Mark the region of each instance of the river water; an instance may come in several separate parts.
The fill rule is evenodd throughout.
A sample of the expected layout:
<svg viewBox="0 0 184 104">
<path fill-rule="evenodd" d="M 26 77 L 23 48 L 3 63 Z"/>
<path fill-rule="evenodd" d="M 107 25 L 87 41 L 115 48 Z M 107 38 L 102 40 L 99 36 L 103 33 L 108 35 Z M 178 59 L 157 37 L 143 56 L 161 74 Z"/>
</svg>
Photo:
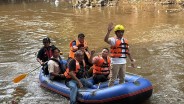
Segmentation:
<svg viewBox="0 0 184 104">
<path fill-rule="evenodd" d="M 47 36 L 51 38 L 52 43 L 60 48 L 65 58 L 67 57 L 69 50 L 69 42 L 77 37 L 77 34 L 83 32 L 86 36 L 86 40 L 88 41 L 90 49 L 96 49 L 96 56 L 103 47 L 109 47 L 103 40 L 107 30 L 108 23 L 112 22 L 115 24 L 123 24 L 125 27 L 125 36 L 129 41 L 131 51 L 133 56 L 136 60 L 136 65 L 142 68 L 133 69 L 128 66 L 126 71 L 140 75 L 148 79 L 152 82 L 154 90 L 151 98 L 142 104 L 184 104 L 184 35 L 184 11 L 182 7 L 178 5 L 160 5 L 159 3 L 133 4 L 120 2 L 118 6 L 110 7 L 101 7 L 76 9 L 72 8 L 70 2 L 59 1 L 58 5 L 54 1 L 48 0 L 5 0 L 0 2 L 0 103 L 5 104 L 11 104 L 12 102 L 16 102 L 20 104 L 64 104 L 69 103 L 67 99 L 59 95 L 44 89 L 40 87 L 38 78 L 39 70 L 34 71 L 18 84 L 14 84 L 11 80 L 20 74 L 32 70 L 38 66 L 39 66 L 35 55 L 42 46 L 42 39 Z M 111 36 L 114 35 L 112 31 Z"/>
</svg>

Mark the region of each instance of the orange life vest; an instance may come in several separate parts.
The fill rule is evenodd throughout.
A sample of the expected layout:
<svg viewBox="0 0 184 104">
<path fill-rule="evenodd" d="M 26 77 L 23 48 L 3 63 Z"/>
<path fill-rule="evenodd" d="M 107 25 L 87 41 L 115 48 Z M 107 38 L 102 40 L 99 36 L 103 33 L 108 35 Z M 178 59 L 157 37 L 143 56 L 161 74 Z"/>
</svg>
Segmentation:
<svg viewBox="0 0 184 104">
<path fill-rule="evenodd" d="M 115 45 L 110 47 L 110 54 L 111 52 L 110 56 L 113 58 L 126 58 L 127 56 L 128 53 L 129 55 L 129 48 L 127 39 L 126 39 L 122 37 L 121 40 L 116 38 L 117 37 L 113 37 L 115 38 Z"/>
<path fill-rule="evenodd" d="M 76 68 L 74 72 L 75 75 L 79 72 L 80 68 L 80 64 L 79 63 L 75 58 L 76 62 Z M 69 75 L 69 69 L 68 67 L 64 73 L 64 76 L 69 79 L 72 77 Z M 84 69 L 85 71 L 85 62 L 83 60 Z M 69 61 L 69 63 L 70 63 L 70 62 Z"/>
<path fill-rule="evenodd" d="M 98 56 L 99 60 L 96 64 L 93 65 L 93 74 L 102 74 L 102 72 L 109 72 L 110 65 L 110 61 L 111 62 L 109 57 L 107 57 L 107 64 L 104 63 L 104 59 L 100 56 Z"/>
<path fill-rule="evenodd" d="M 77 40 L 72 40 L 74 41 L 71 41 L 69 45 L 70 47 L 69 57 L 72 58 L 74 58 L 74 54 L 77 50 L 74 49 L 72 45 L 73 42 L 76 41 L 76 46 L 78 47 L 79 44 L 83 44 L 81 43 Z M 87 43 L 84 39 L 84 44 L 83 42 L 85 49 L 87 46 L 88 48 Z M 88 53 L 89 52 L 84 52 L 87 53 Z M 85 55 L 89 56 L 87 54 Z"/>
</svg>

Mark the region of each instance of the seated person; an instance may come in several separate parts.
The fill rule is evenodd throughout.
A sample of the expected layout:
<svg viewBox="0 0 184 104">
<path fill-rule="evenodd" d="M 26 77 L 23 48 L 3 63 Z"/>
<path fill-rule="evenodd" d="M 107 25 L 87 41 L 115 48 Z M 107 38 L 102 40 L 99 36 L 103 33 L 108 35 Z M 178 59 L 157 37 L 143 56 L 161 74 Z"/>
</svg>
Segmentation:
<svg viewBox="0 0 184 104">
<path fill-rule="evenodd" d="M 78 49 L 82 51 L 84 54 L 84 60 L 86 64 L 87 76 L 87 77 L 91 77 L 93 73 L 91 72 L 93 71 L 90 71 L 93 64 L 92 63 L 92 59 L 95 52 L 93 49 L 90 53 L 90 57 L 89 60 L 85 52 L 84 45 L 82 44 L 78 46 Z"/>
<path fill-rule="evenodd" d="M 108 76 L 110 72 L 110 61 L 111 63 L 109 56 L 108 58 L 109 50 L 108 48 L 103 48 L 101 55 L 102 56 L 98 55 L 100 56 L 95 56 L 92 61 L 93 65 L 93 79 L 95 84 L 100 83 L 98 82 L 103 82 L 108 80 Z"/>
<path fill-rule="evenodd" d="M 60 51 L 57 47 L 53 47 L 52 49 L 52 53 L 53 55 L 49 61 L 48 62 L 48 69 L 51 81 L 52 80 L 60 80 L 65 79 L 64 74 L 63 74 L 65 70 L 63 63 L 60 62 L 64 62 L 60 60 L 62 60 L 60 56 Z"/>
<path fill-rule="evenodd" d="M 86 42 L 85 37 L 85 35 L 83 33 L 79 33 L 81 34 L 78 34 L 78 39 L 74 40 L 71 41 L 69 45 L 70 47 L 69 57 L 67 58 L 71 59 L 69 58 L 74 58 L 74 53 L 78 50 L 79 50 L 80 47 L 83 47 L 83 50 L 85 54 L 85 58 L 87 58 L 87 60 L 90 59 L 90 54 L 88 50 L 87 40 Z M 87 62 L 86 64 L 88 64 Z"/>
<path fill-rule="evenodd" d="M 66 84 L 70 89 L 70 104 L 76 104 L 76 100 L 77 96 L 78 88 L 89 87 L 91 87 L 92 89 L 93 84 L 89 82 L 85 79 L 85 71 L 86 71 L 85 69 L 84 54 L 81 50 L 77 50 L 74 55 L 74 58 L 69 60 L 68 62 L 68 66 L 64 74 L 66 78 Z"/>
</svg>

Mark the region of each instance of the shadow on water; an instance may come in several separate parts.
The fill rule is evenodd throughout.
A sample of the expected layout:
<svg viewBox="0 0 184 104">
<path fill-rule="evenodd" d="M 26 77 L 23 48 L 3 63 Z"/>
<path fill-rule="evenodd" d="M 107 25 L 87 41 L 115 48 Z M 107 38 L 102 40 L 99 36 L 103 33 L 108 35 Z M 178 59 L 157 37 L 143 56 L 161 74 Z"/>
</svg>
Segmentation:
<svg viewBox="0 0 184 104">
<path fill-rule="evenodd" d="M 4 103 L 8 104 L 12 103 L 13 104 L 18 104 L 19 101 L 20 103 L 20 99 L 25 96 L 25 95 L 27 92 L 26 88 L 24 87 L 26 86 L 18 86 L 14 88 L 13 84 L 7 81 L 2 80 L 0 83 L 1 88 L 0 89 L 0 103 L 1 103 L 5 104 Z M 3 87 L 4 85 L 4 89 Z"/>
<path fill-rule="evenodd" d="M 27 95 L 27 89 L 23 86 L 19 86 L 15 88 L 15 90 L 12 95 L 13 95 L 13 100 L 11 102 L 14 104 L 18 104 L 20 102 L 21 98 L 25 96 L 26 93 Z"/>
</svg>

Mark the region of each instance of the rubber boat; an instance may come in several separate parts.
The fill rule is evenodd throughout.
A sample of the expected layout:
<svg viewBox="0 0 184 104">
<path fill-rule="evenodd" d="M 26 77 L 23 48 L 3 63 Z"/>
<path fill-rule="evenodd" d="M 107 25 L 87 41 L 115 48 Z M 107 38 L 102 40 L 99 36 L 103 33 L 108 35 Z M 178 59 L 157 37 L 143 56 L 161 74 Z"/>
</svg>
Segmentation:
<svg viewBox="0 0 184 104">
<path fill-rule="evenodd" d="M 107 82 L 103 82 L 99 84 L 93 85 L 93 88 L 79 89 L 78 92 L 78 96 L 77 101 L 82 104 L 91 104 L 106 103 L 113 104 L 111 103 L 128 104 L 137 104 L 148 99 L 152 94 L 153 88 L 151 82 L 147 79 L 146 79 L 141 76 L 127 72 L 125 76 L 125 83 L 121 84 L 118 84 L 118 80 L 115 81 L 115 85 L 111 87 L 108 87 L 108 80 Z M 52 91 L 60 94 L 68 98 L 69 98 L 70 90 L 65 84 L 65 81 L 51 81 L 48 77 L 43 74 L 42 70 L 41 69 L 39 76 L 40 83 L 41 87 L 43 87 Z M 92 83 L 93 83 L 93 79 L 92 78 L 86 79 Z"/>
</svg>

